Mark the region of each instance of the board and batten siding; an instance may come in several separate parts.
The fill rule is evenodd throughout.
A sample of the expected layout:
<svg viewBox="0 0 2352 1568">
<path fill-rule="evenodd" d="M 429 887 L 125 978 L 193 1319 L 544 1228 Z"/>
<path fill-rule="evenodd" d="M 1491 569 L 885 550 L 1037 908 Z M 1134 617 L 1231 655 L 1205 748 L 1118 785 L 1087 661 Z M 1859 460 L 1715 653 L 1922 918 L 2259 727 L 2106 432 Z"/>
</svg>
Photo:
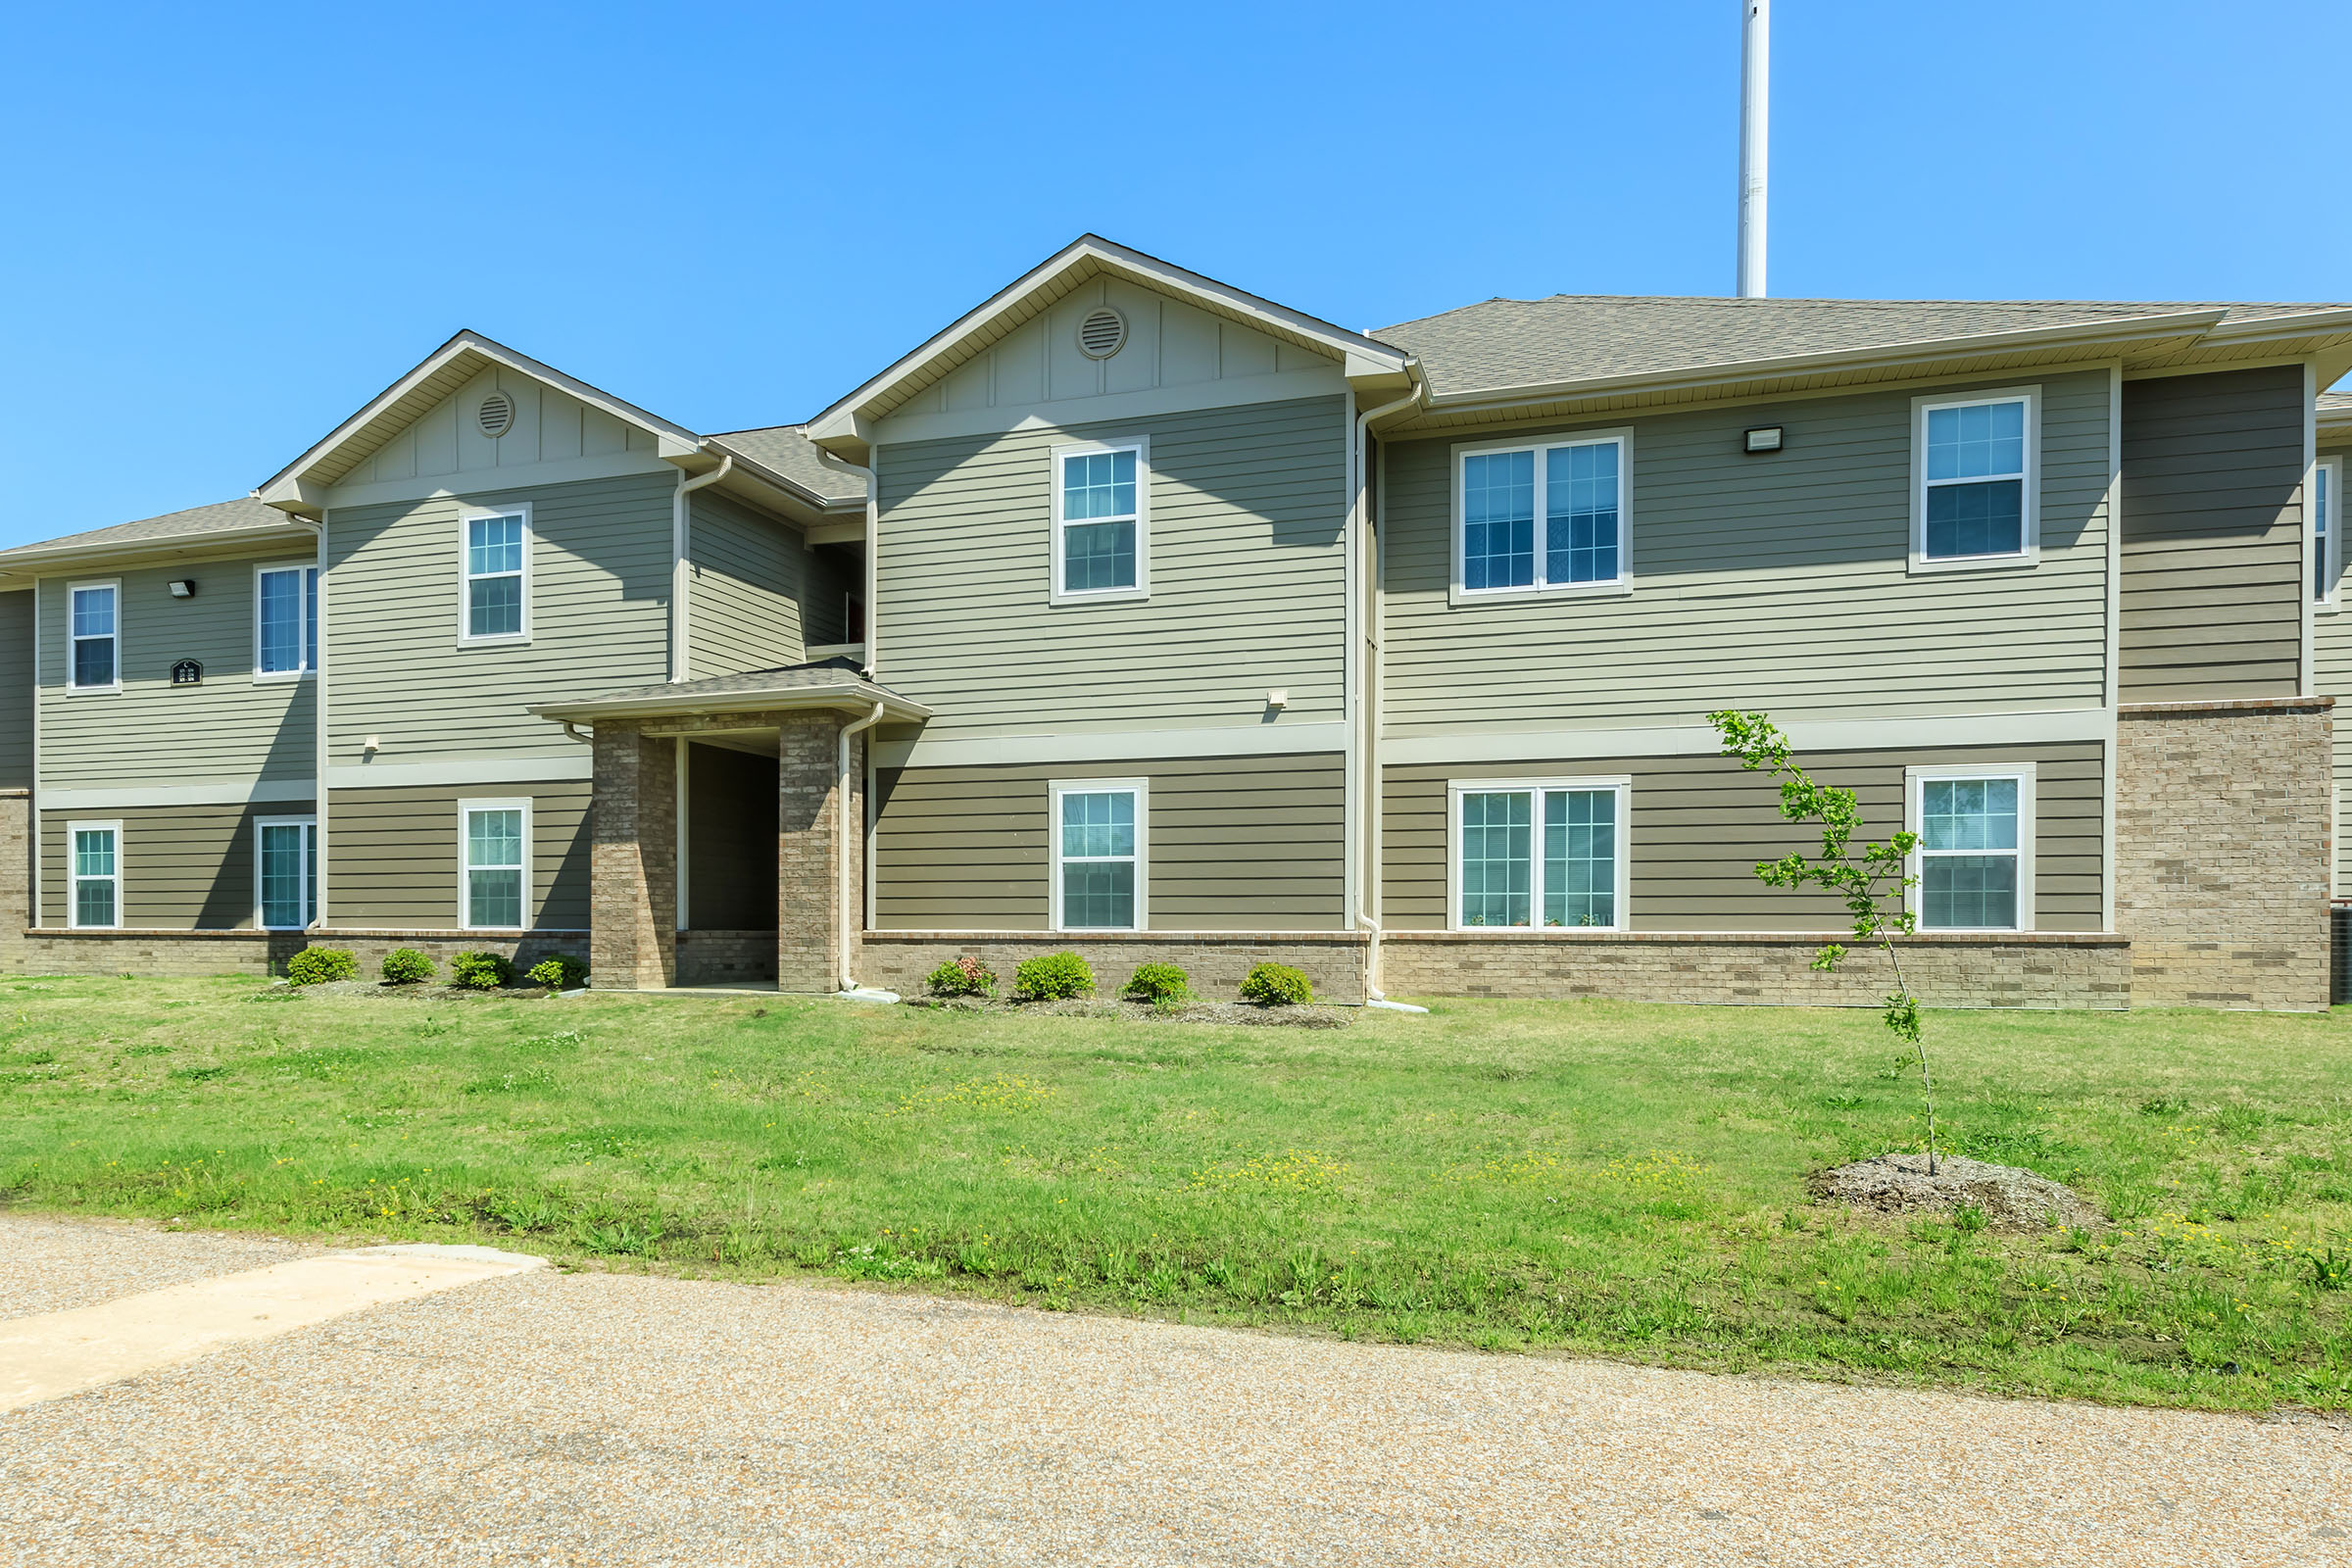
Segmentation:
<svg viewBox="0 0 2352 1568">
<path fill-rule="evenodd" d="M 808 548 L 799 529 L 706 490 L 690 496 L 688 609 L 688 676 L 699 678 L 772 668 L 804 661 L 807 644 L 839 641 L 844 582 L 833 563 Z"/>
<path fill-rule="evenodd" d="M 585 749 L 555 724 L 528 714 L 528 704 L 588 696 L 666 679 L 675 472 L 659 472 L 330 510 L 328 517 L 328 759 L 330 766 L 360 765 L 367 736 L 380 741 L 373 766 L 485 758 L 545 758 L 576 762 Z M 531 504 L 529 642 L 460 647 L 462 508 L 518 503 Z"/>
<path fill-rule="evenodd" d="M 40 831 L 41 926 L 62 928 L 71 924 L 72 887 L 68 869 L 70 824 L 74 821 L 121 821 L 118 856 L 122 882 L 122 925 L 130 928 L 188 930 L 254 928 L 256 921 L 255 819 L 312 815 L 312 804 L 300 802 L 48 811 Z"/>
<path fill-rule="evenodd" d="M 369 485 L 397 486 L 443 476 L 463 476 L 489 489 L 528 480 L 528 469 L 544 465 L 611 460 L 635 452 L 654 459 L 659 439 L 650 432 L 587 405 L 520 370 L 496 366 L 487 368 L 396 433 L 338 478 L 336 489 L 363 492 Z M 484 396 L 495 389 L 513 399 L 514 418 L 505 433 L 495 438 L 483 435 L 476 416 Z"/>
<path fill-rule="evenodd" d="M 36 589 L 41 788 L 112 788 L 316 779 L 315 680 L 255 679 L 259 564 L 308 565 L 314 550 L 305 542 L 255 557 L 214 558 L 123 569 L 97 566 L 41 578 Z M 69 693 L 71 583 L 117 579 L 120 692 Z M 191 658 L 204 666 L 201 683 L 174 687 L 170 681 L 171 666 Z M 194 596 L 175 600 L 168 588 L 172 579 L 193 579 Z"/>
<path fill-rule="evenodd" d="M 2300 365 L 2125 381 L 2123 396 L 2123 543 L 2120 696 L 2127 703 L 2290 696 L 2301 692 L 2301 631 L 2305 593 L 2302 536 L 2307 401 Z"/>
<path fill-rule="evenodd" d="M 2314 693 L 2334 698 L 2338 706 L 2331 718 L 2335 816 L 2333 895 L 2342 899 L 2352 887 L 2352 842 L 2346 841 L 2344 808 L 2352 786 L 2352 611 L 2340 609 L 2314 614 Z M 2323 460 L 2334 458 L 2346 474 L 2352 474 L 2352 450 L 2323 448 L 2317 455 Z M 2336 585 L 2339 605 L 2346 601 L 2342 580 Z M 2335 511 L 2339 517 L 2352 514 L 2339 501 Z M 2352 562 L 2352 554 L 2342 554 L 2339 541 L 2339 562 Z"/>
<path fill-rule="evenodd" d="M 1341 718 L 1345 614 L 1346 399 L 1322 397 L 1206 409 L 1064 429 L 1039 427 L 889 446 L 879 450 L 881 680 L 933 710 L 926 740 L 992 734 L 1304 724 Z M 1116 440 L 1150 437 L 1149 599 L 1051 605 L 1052 447 L 1075 440 Z M 1288 691 L 1289 707 L 1275 716 L 1265 700 L 1273 689 Z"/>
<path fill-rule="evenodd" d="M 1383 450 L 1383 732 L 1391 736 L 1533 725 L 1574 727 L 1700 723 L 1708 710 L 1732 706 L 1810 718 L 2097 707 L 2104 698 L 2111 379 L 2103 368 L 1545 426 L 1526 441 L 1630 426 L 1630 596 L 1539 596 L 1452 606 L 1454 440 L 1387 443 Z M 2023 384 L 2041 388 L 2040 563 L 2029 568 L 1911 572 L 1913 398 Z M 1783 426 L 1785 450 L 1754 456 L 1741 450 L 1745 427 Z"/>
<path fill-rule="evenodd" d="M 1448 781 L 1605 777 L 1631 778 L 1630 924 L 1637 931 L 1810 931 L 1845 929 L 1851 917 L 1830 897 L 1768 887 L 1753 872 L 1758 861 L 1820 847 L 1818 834 L 1780 817 L 1778 786 L 1724 757 L 1686 757 L 1388 767 L 1383 788 L 1382 924 L 1392 930 L 1446 930 L 1448 907 Z M 1903 826 L 1906 766 L 2025 761 L 2035 763 L 2034 890 L 2037 930 L 2091 932 L 2102 928 L 2103 759 L 2097 742 L 2019 748 L 1975 748 L 1812 755 L 1802 760 L 1822 781 L 1856 791 L 1863 814 L 1862 838 L 1882 842 Z"/>
<path fill-rule="evenodd" d="M 886 930 L 1048 930 L 1051 914 L 1051 783 L 1102 778 L 1146 780 L 1147 919 L 1160 931 L 1276 931 L 1340 929 L 1343 874 L 1342 759 L 1335 753 L 1276 757 L 1076 764 L 884 769 L 877 774 L 874 845 L 876 926 Z"/>
<path fill-rule="evenodd" d="M 329 927 L 448 930 L 457 928 L 464 914 L 459 900 L 460 853 L 459 802 L 464 799 L 529 799 L 532 845 L 531 921 L 534 928 L 574 930 L 589 926 L 591 847 L 588 820 L 592 786 L 584 782 L 329 791 L 326 913 Z"/>
<path fill-rule="evenodd" d="M 35 695 L 34 653 L 36 593 L 29 589 L 0 591 L 0 789 L 27 789 L 33 785 L 33 723 Z"/>
</svg>

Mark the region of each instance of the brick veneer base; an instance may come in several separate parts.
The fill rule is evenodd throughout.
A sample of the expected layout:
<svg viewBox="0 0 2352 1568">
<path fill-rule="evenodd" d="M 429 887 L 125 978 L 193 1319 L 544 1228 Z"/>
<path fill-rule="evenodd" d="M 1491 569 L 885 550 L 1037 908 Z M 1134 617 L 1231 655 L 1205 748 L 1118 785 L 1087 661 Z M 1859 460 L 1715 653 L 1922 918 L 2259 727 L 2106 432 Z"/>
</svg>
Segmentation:
<svg viewBox="0 0 2352 1568">
<path fill-rule="evenodd" d="M 564 954 L 584 957 L 589 950 L 587 931 L 544 930 L 517 937 L 468 933 L 327 929 L 315 932 L 127 930 L 70 930 L 45 928 L 23 933 L 23 960 L 14 966 L 21 972 L 51 974 L 131 974 L 139 976 L 192 976 L 244 973 L 263 976 L 282 971 L 286 959 L 309 946 L 348 949 L 355 954 L 361 978 L 378 977 L 384 955 L 396 948 L 416 948 L 434 959 L 445 975 L 450 958 L 463 950 L 492 952 L 511 958 L 519 972 L 547 956 Z"/>
<path fill-rule="evenodd" d="M 1186 970 L 1196 991 L 1205 997 L 1230 1001 L 1252 965 L 1269 960 L 1299 968 L 1310 977 L 1318 1000 L 1347 1004 L 1362 1003 L 1365 938 L 1346 933 L 1177 933 L 1110 934 L 900 931 L 864 931 L 857 977 L 860 983 L 912 996 L 923 993 L 925 977 L 940 964 L 967 953 L 995 969 L 1008 992 L 1014 968 L 1021 959 L 1058 951 L 1076 951 L 1088 959 L 1103 995 L 1114 994 L 1140 962 L 1174 962 Z"/>
<path fill-rule="evenodd" d="M 676 944 L 678 984 L 686 985 L 773 984 L 777 971 L 778 933 L 773 930 L 737 930 L 692 929 L 677 933 Z"/>
</svg>

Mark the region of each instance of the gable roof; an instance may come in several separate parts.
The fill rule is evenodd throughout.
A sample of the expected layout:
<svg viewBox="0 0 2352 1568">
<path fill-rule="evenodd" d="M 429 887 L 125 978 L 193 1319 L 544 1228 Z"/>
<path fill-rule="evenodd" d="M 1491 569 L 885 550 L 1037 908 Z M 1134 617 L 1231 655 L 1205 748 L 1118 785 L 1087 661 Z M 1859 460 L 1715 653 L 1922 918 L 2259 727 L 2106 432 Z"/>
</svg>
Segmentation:
<svg viewBox="0 0 2352 1568">
<path fill-rule="evenodd" d="M 863 503 L 866 490 L 865 480 L 828 466 L 822 461 L 821 450 L 808 440 L 805 423 L 717 433 L 707 438 L 710 448 L 732 453 L 771 474 L 808 492 L 812 499 L 823 504 Z"/>
<path fill-rule="evenodd" d="M 2352 392 L 2323 392 L 2316 398 L 2316 419 L 2321 441 L 2352 442 Z"/>
<path fill-rule="evenodd" d="M 309 540 L 312 529 L 247 496 L 0 551 L 0 572 L 71 562 L 79 559 L 232 545 L 250 540 L 258 543 Z"/>
</svg>

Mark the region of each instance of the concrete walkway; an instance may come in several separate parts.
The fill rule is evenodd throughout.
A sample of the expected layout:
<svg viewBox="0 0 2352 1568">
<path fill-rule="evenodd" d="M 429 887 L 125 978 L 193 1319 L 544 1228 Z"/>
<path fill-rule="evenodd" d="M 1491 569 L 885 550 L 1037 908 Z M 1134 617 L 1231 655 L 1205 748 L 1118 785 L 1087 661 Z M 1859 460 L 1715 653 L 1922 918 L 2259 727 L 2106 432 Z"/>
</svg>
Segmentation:
<svg viewBox="0 0 2352 1568">
<path fill-rule="evenodd" d="M 924 1564 L 2352 1564 L 2352 1435 L 2338 1424 L 2064 1406 L 1309 1341 L 820 1288 L 742 1286 L 537 1270 L 454 1285 L 0 1415 L 0 1564 L 919 1563 Z M 285 1244 L 0 1216 L 0 1318 L 24 1318 L 319 1254 Z"/>
</svg>

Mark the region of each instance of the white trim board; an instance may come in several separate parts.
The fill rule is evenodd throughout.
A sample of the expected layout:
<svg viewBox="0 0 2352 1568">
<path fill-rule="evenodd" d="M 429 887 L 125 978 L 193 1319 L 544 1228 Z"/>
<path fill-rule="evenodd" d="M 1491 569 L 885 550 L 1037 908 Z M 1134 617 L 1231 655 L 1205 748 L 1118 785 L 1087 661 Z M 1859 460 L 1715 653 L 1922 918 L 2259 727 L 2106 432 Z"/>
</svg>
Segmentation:
<svg viewBox="0 0 2352 1568">
<path fill-rule="evenodd" d="M 593 778 L 593 756 L 583 747 L 564 757 L 466 759 L 424 763 L 393 763 L 373 762 L 330 765 L 325 771 L 325 782 L 330 789 L 349 789 L 578 782 Z"/>
<path fill-rule="evenodd" d="M 38 804 L 43 810 L 113 810 L 208 805 L 310 803 L 316 792 L 315 780 L 305 776 L 291 779 L 228 779 L 179 785 L 73 788 L 43 788 L 35 793 Z"/>
<path fill-rule="evenodd" d="M 1936 747 L 2045 744 L 2067 742 L 2112 742 L 2116 721 L 2112 709 L 2088 708 L 1934 716 L 1786 721 L 1781 726 L 1798 751 L 1880 751 Z M 1501 761 L 1715 755 L 1722 751 L 1720 735 L 1706 726 L 1657 726 L 1634 728 L 1562 728 L 1408 735 L 1382 739 L 1383 766 Z"/>
<path fill-rule="evenodd" d="M 1346 725 L 1341 721 L 1291 724 L 1280 722 L 1163 730 L 1096 731 L 879 742 L 872 748 L 877 766 L 896 768 L 1155 760 L 1329 753 L 1345 753 Z"/>
<path fill-rule="evenodd" d="M 2035 928 L 2034 863 L 2038 829 L 2035 763 L 2028 762 L 1921 764 L 1905 768 L 1905 830 L 1921 837 L 1905 859 L 1905 873 L 1913 882 L 1906 895 L 1906 906 L 1922 917 L 1918 930 L 1927 935 L 2010 931 L 2029 932 Z M 2014 779 L 2018 787 L 2017 812 L 2018 844 L 2012 853 L 2016 858 L 2016 923 L 2009 927 L 1930 927 L 1924 921 L 1924 785 L 1930 781 Z"/>
<path fill-rule="evenodd" d="M 635 451 L 569 459 L 558 459 L 537 464 L 337 486 L 324 491 L 324 505 L 331 509 L 395 502 L 445 499 L 475 500 L 512 491 L 539 492 L 558 485 L 644 474 L 671 475 L 677 470 L 671 464 L 650 452 Z"/>
</svg>

